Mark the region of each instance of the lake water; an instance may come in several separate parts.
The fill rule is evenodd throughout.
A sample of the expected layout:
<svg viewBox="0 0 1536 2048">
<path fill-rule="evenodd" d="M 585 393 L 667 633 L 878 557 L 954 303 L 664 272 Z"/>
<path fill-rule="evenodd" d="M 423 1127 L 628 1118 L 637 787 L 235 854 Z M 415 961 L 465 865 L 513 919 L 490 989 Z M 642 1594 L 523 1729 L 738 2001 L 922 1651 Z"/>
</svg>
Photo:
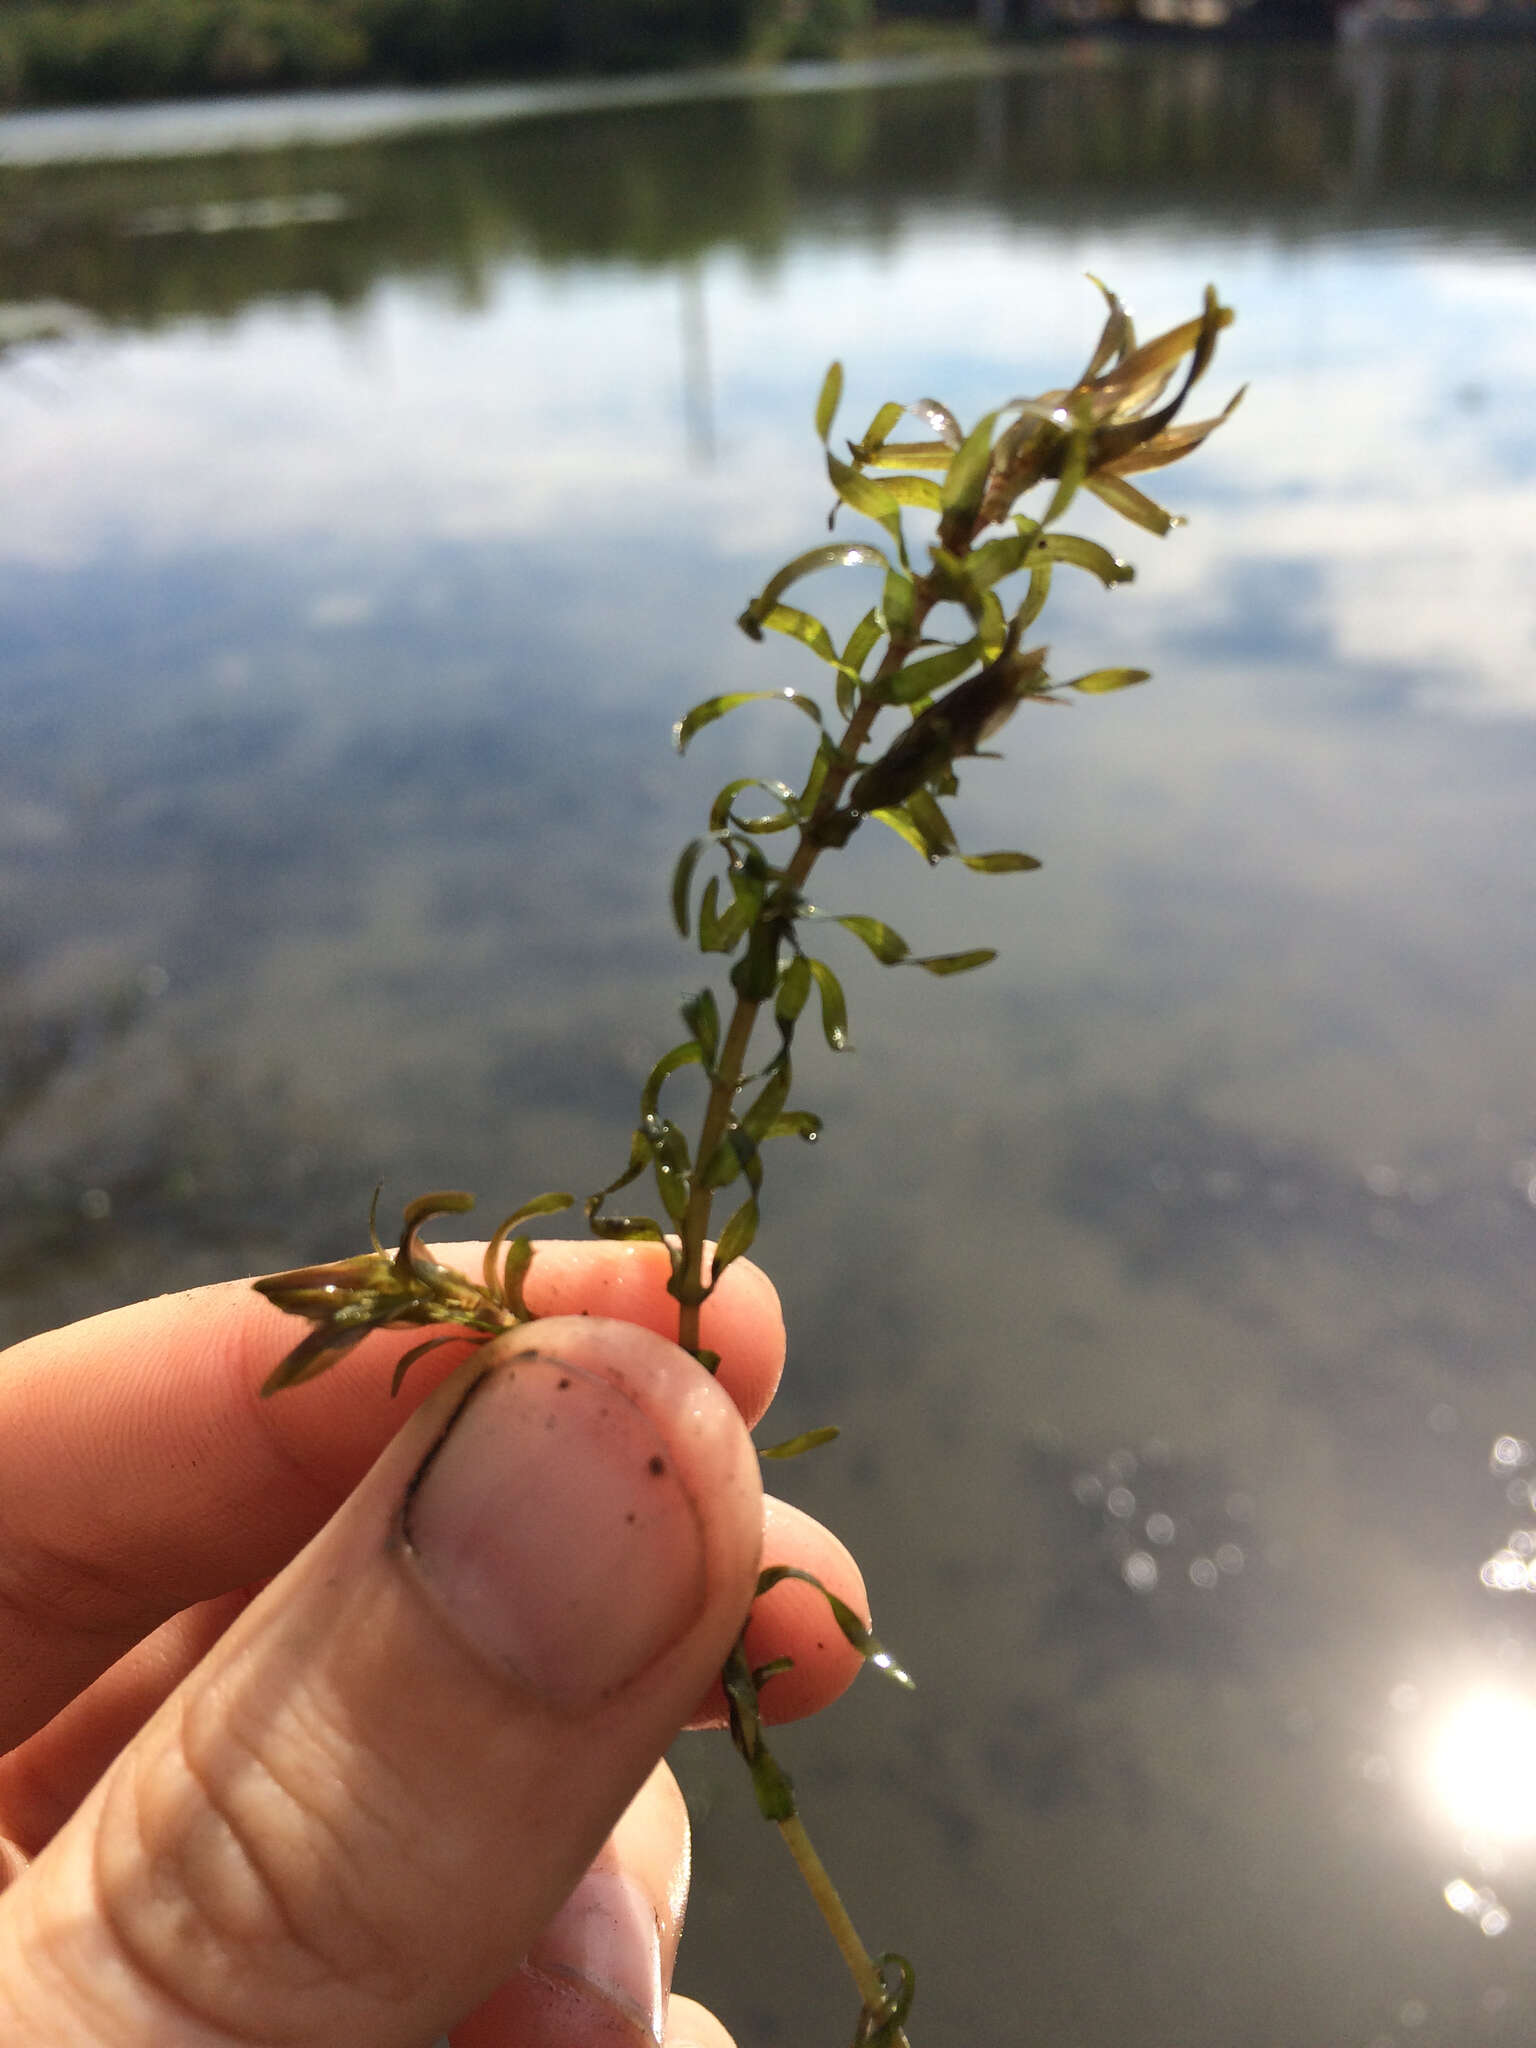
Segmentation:
<svg viewBox="0 0 1536 2048">
<path fill-rule="evenodd" d="M 881 1625 L 919 1678 L 912 1698 L 874 1682 L 783 1746 L 863 1928 L 918 1962 L 917 2044 L 1029 2041 L 1068 2048 L 1461 2048 L 1529 2040 L 1536 2017 L 1536 1465 L 1536 155 L 1536 68 L 1529 51 L 1116 53 L 1090 47 L 983 77 L 595 109 L 366 139 L 157 158 L 107 123 L 109 163 L 28 162 L 25 125 L 0 124 L 0 1319 L 10 1336 L 144 1292 L 354 1248 L 372 1188 L 478 1187 L 488 1209 L 617 1171 L 638 1083 L 700 974 L 669 930 L 664 876 L 719 782 L 798 755 L 799 721 L 747 712 L 671 755 L 670 720 L 714 691 L 820 680 L 790 646 L 753 647 L 731 622 L 768 573 L 821 532 L 827 500 L 809 415 L 828 359 L 848 363 L 850 432 L 886 397 L 935 393 L 964 416 L 1071 375 L 1098 327 L 1091 271 L 1126 295 L 1148 331 L 1191 314 L 1208 279 L 1239 309 L 1206 389 L 1253 388 L 1227 429 L 1157 492 L 1191 520 L 1166 542 L 1084 515 L 1140 565 L 1133 592 L 1064 587 L 1044 621 L 1058 674 L 1129 660 L 1156 671 L 1145 690 L 1015 721 L 1005 763 L 973 767 L 959 814 L 969 844 L 1027 847 L 1045 869 L 1012 881 L 925 871 L 892 840 L 821 884 L 830 908 L 879 911 L 919 946 L 999 945 L 997 964 L 957 983 L 886 977 L 848 942 L 855 1057 L 799 1062 L 828 1138 L 771 1166 L 760 1254 L 786 1294 L 792 1338 L 782 1431 L 837 1419 L 846 1436 L 784 1481 L 861 1552 Z M 837 1963 L 719 1744 L 687 1752 L 701 1882 L 681 1978 L 753 2044 L 835 2039 L 852 2019 Z"/>
</svg>

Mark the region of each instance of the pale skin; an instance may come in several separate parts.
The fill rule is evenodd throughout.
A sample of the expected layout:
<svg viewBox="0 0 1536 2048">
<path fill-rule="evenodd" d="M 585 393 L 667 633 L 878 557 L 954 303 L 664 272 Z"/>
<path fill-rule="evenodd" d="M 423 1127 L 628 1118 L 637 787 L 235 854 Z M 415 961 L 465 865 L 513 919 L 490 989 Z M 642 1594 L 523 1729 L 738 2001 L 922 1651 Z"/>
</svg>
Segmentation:
<svg viewBox="0 0 1536 2048">
<path fill-rule="evenodd" d="M 379 1334 L 322 1378 L 263 1402 L 256 1389 L 304 1330 L 237 1281 L 132 1306 L 14 1346 L 0 1364 L 0 2048 L 422 2048 L 443 2033 L 459 2048 L 731 2048 L 722 2023 L 692 2000 L 667 1996 L 688 1887 L 687 1815 L 661 1754 L 679 1729 L 720 1719 L 717 1674 L 764 1562 L 796 1563 L 867 1614 L 857 1567 L 819 1524 L 764 1496 L 747 1432 L 772 1402 L 785 1355 L 782 1318 L 770 1283 L 744 1260 L 729 1270 L 706 1310 L 702 1339 L 722 1361 L 713 1382 L 666 1337 L 675 1326 L 661 1247 L 557 1244 L 535 1257 L 527 1292 L 542 1320 L 484 1353 L 457 1346 L 419 1361 L 392 1402 L 391 1367 L 421 1333 Z M 788 1653 L 796 1668 L 764 1689 L 770 1719 L 813 1713 L 843 1690 L 858 1666 L 813 1589 L 787 1581 L 758 1605 L 749 1646 L 753 1663 Z M 554 1512 L 501 1520 L 496 1445 L 505 1447 L 515 1500 L 536 1503 L 548 1467 L 529 1465 L 528 1415 L 545 1412 L 569 1450 Z M 630 1443 L 657 1449 L 632 1469 L 639 1516 L 581 1477 Z M 479 1246 L 437 1246 L 432 1255 L 478 1272 Z M 592 1624 L 561 1653 L 578 1595 Z M 484 1496 L 493 1520 L 467 1526 L 465 1501 Z"/>
</svg>

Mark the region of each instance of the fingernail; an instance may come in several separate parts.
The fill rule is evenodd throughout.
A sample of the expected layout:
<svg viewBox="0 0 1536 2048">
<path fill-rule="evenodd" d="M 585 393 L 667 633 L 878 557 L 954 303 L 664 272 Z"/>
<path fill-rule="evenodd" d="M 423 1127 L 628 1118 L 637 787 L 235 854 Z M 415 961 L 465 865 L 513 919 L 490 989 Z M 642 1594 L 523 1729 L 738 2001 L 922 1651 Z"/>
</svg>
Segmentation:
<svg viewBox="0 0 1536 2048">
<path fill-rule="evenodd" d="M 703 1606 L 706 1586 L 701 1527 L 662 1438 L 644 1412 L 612 1382 L 531 1350 L 494 1368 L 471 1390 L 411 1484 L 401 1528 L 422 1575 L 468 1639 L 537 1694 L 565 1707 L 590 1708 L 634 1678 L 684 1633 Z"/>
<path fill-rule="evenodd" d="M 589 1989 L 619 2007 L 659 2044 L 663 2035 L 665 2009 L 659 1929 L 651 1902 L 633 1880 L 618 1871 L 590 1870 L 545 1929 L 527 1956 L 526 1968 Z"/>
</svg>

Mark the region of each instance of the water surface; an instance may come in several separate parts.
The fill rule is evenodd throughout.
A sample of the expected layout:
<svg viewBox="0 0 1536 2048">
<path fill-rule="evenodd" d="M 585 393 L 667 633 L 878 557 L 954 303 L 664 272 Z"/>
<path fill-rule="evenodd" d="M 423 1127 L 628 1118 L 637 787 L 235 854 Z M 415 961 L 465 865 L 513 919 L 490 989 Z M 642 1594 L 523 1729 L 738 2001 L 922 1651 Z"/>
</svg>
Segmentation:
<svg viewBox="0 0 1536 2048">
<path fill-rule="evenodd" d="M 143 1292 L 355 1247 L 371 1187 L 476 1186 L 489 1207 L 616 1172 L 637 1086 L 696 976 L 666 917 L 669 855 L 729 775 L 798 758 L 791 718 L 713 727 L 680 764 L 666 742 L 677 711 L 714 691 L 816 681 L 806 657 L 735 633 L 740 604 L 825 517 L 809 410 L 828 358 L 848 362 L 852 430 L 886 397 L 935 392 L 964 415 L 1070 374 L 1097 328 L 1089 270 L 1114 282 L 1149 328 L 1189 314 L 1208 278 L 1240 309 L 1208 388 L 1251 394 L 1199 461 L 1158 481 L 1191 524 L 1163 543 L 1084 515 L 1141 565 L 1135 592 L 1063 589 L 1046 622 L 1058 673 L 1132 660 L 1156 670 L 1145 691 L 1016 720 L 1006 760 L 966 775 L 967 842 L 1027 847 L 1045 868 L 1015 881 L 927 873 L 898 846 L 857 847 L 827 904 L 884 914 L 917 945 L 999 944 L 986 975 L 943 985 L 846 958 L 857 1054 L 801 1066 L 828 1141 L 776 1163 L 760 1252 L 785 1291 L 793 1338 L 783 1429 L 836 1418 L 847 1435 L 785 1484 L 853 1540 L 919 1693 L 874 1685 L 785 1745 L 862 1923 L 920 1964 L 915 2038 L 1191 2048 L 1451 2048 L 1528 2039 L 1536 1981 L 1536 1637 L 1527 1585 L 1536 1199 L 1536 887 L 1526 850 L 1536 786 L 1536 69 L 1510 53 L 1125 55 L 1088 51 L 1054 68 L 912 86 L 601 110 L 339 146 L 0 173 L 0 890 L 0 1317 L 9 1336 Z M 689 1755 L 702 1880 L 683 1977 L 752 2043 L 824 2038 L 846 1999 L 822 1936 L 749 1818 L 729 1753 Z"/>
</svg>

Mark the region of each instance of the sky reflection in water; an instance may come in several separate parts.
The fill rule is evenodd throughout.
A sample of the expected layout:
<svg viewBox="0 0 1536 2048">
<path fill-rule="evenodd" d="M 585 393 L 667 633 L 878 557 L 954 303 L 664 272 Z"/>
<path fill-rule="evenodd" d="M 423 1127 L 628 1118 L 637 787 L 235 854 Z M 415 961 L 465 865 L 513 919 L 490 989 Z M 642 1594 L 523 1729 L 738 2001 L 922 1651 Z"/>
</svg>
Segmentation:
<svg viewBox="0 0 1536 2048">
<path fill-rule="evenodd" d="M 795 1345 L 780 1434 L 835 1417 L 848 1433 L 786 1489 L 837 1523 L 867 1560 L 881 1626 L 920 1680 L 914 1700 L 871 1686 L 789 1754 L 870 1933 L 917 1954 L 923 2038 L 1393 2048 L 1529 2038 L 1536 1914 L 1530 1830 L 1535 1629 L 1520 1595 L 1486 1575 L 1531 1518 L 1497 1445 L 1531 1437 L 1534 905 L 1527 844 L 1536 766 L 1536 297 L 1519 167 L 1400 191 L 1389 145 L 1428 73 L 1389 75 L 1383 141 L 1365 84 L 1316 57 L 1149 78 L 1186 139 L 1208 101 L 1258 125 L 1275 194 L 1168 167 L 1142 129 L 1115 172 L 1036 195 L 1013 161 L 1031 127 L 1124 105 L 1096 74 L 904 96 L 731 116 L 732 159 L 707 108 L 672 115 L 665 145 L 693 163 L 637 226 L 659 116 L 609 116 L 538 139 L 436 142 L 111 174 L 41 172 L 9 193 L 36 229 L 33 271 L 8 253 L 5 296 L 77 307 L 72 339 L 14 348 L 0 371 L 4 960 L 2 1305 L 12 1332 L 151 1288 L 353 1247 L 371 1186 L 477 1185 L 489 1205 L 609 1178 L 634 1092 L 693 973 L 667 934 L 663 863 L 750 744 L 791 770 L 800 734 L 725 724 L 670 760 L 670 719 L 714 690 L 811 680 L 791 648 L 752 648 L 729 624 L 747 596 L 825 517 L 808 414 L 826 360 L 846 358 L 853 430 L 884 396 L 935 392 L 964 415 L 1072 371 L 1096 329 L 1092 269 L 1155 325 L 1190 313 L 1209 278 L 1241 312 L 1206 389 L 1253 388 L 1199 462 L 1158 481 L 1193 523 L 1164 544 L 1086 517 L 1139 563 L 1135 595 L 1064 588 L 1047 623 L 1057 672 L 1145 659 L 1147 691 L 1015 722 L 1007 759 L 966 775 L 966 841 L 1039 853 L 1045 873 L 1010 885 L 939 873 L 857 841 L 828 905 L 881 911 L 915 943 L 1000 943 L 1003 959 L 970 983 L 898 988 L 848 961 L 857 1061 L 804 1070 L 829 1143 L 779 1162 L 762 1252 L 785 1288 Z M 729 1757 L 689 1761 L 702 1830 L 691 1977 L 753 2040 L 806 2039 L 842 1990 L 749 1819 Z M 1333 137 L 1288 185 L 1274 168 L 1320 107 Z M 629 165 L 628 227 L 602 243 L 604 166 Z M 667 240 L 712 177 L 723 218 Z M 748 1957 L 740 1914 L 775 1915 Z"/>
</svg>

